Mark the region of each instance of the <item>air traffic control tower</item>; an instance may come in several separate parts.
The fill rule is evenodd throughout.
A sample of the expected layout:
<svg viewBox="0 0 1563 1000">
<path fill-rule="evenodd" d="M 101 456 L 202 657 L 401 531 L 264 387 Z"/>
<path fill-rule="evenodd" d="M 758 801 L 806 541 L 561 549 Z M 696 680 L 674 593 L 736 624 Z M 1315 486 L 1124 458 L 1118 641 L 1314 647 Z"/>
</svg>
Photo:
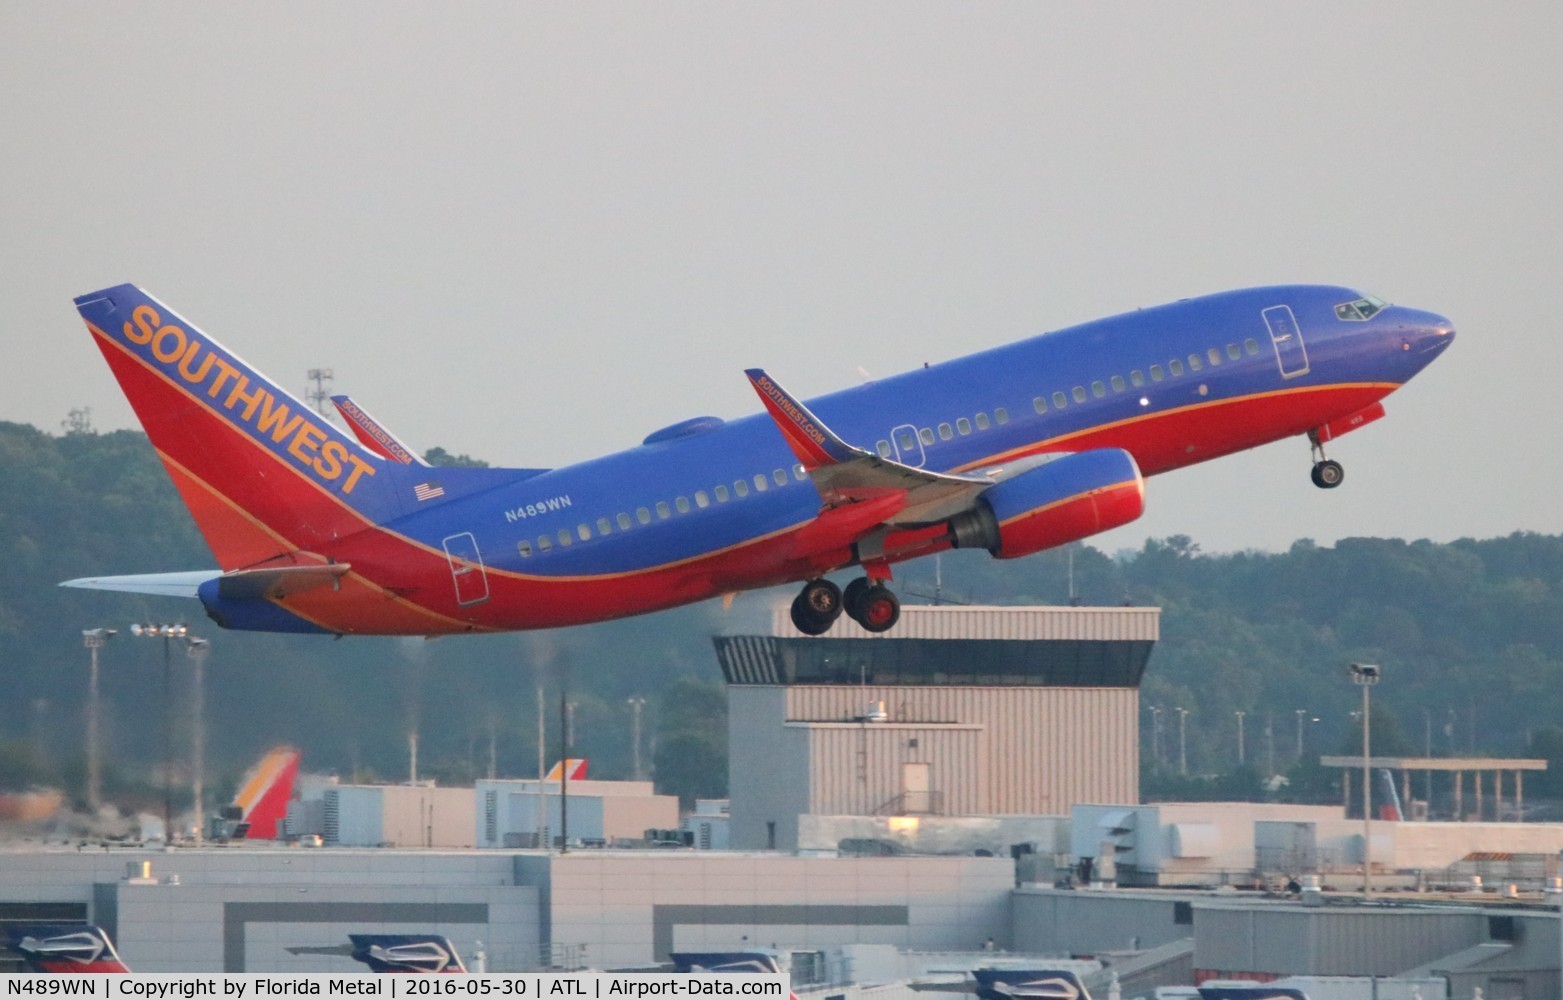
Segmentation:
<svg viewBox="0 0 1563 1000">
<path fill-rule="evenodd" d="M 1141 607 L 986 607 L 905 606 L 898 627 L 883 635 L 868 634 L 844 616 L 822 637 L 804 637 L 791 630 L 785 606 L 777 612 L 771 635 L 716 637 L 716 653 L 728 686 L 730 823 L 733 848 L 792 850 L 807 842 L 823 817 L 872 817 L 887 821 L 891 829 L 955 827 L 974 818 L 1066 816 L 1075 802 L 1139 802 L 1139 685 L 1159 631 L 1160 609 Z"/>
</svg>

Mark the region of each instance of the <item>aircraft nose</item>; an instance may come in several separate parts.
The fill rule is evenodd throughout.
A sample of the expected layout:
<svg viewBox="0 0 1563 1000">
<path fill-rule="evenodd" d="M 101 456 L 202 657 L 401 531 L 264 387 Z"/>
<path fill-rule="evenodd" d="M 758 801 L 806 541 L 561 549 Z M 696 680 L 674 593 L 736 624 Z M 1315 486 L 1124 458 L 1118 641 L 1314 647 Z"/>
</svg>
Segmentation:
<svg viewBox="0 0 1563 1000">
<path fill-rule="evenodd" d="M 1447 349 L 1456 337 L 1453 322 L 1438 314 L 1429 312 L 1420 312 L 1410 321 L 1402 339 L 1402 350 L 1410 352 L 1424 365 Z"/>
</svg>

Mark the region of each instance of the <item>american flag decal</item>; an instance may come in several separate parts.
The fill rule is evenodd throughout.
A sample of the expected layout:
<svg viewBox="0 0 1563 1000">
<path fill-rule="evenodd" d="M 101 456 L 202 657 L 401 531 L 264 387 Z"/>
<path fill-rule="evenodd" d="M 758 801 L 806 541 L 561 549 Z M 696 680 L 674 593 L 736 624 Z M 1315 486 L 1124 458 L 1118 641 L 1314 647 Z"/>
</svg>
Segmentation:
<svg viewBox="0 0 1563 1000">
<path fill-rule="evenodd" d="M 427 482 L 414 485 L 414 492 L 416 499 L 420 502 L 428 501 L 442 496 L 446 493 L 443 487 L 433 482 Z"/>
</svg>

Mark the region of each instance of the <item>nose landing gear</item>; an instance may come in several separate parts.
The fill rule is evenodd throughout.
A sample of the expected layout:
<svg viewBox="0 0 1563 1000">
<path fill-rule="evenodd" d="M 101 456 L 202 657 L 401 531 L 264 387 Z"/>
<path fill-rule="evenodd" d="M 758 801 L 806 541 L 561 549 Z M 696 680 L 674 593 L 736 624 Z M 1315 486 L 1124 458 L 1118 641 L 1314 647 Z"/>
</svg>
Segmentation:
<svg viewBox="0 0 1563 1000">
<path fill-rule="evenodd" d="M 1314 462 L 1311 472 L 1311 479 L 1314 485 L 1322 489 L 1332 489 L 1337 487 L 1344 481 L 1344 469 L 1340 463 L 1325 458 L 1323 446 L 1316 430 L 1308 433 Z"/>
</svg>

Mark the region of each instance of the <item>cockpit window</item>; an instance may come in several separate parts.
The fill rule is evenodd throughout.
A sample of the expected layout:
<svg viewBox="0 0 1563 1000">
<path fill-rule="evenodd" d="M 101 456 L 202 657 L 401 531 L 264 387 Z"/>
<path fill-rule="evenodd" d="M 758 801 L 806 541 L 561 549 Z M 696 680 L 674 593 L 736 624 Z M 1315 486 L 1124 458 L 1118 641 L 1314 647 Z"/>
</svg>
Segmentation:
<svg viewBox="0 0 1563 1000">
<path fill-rule="evenodd" d="M 1338 319 L 1345 321 L 1366 321 L 1386 307 L 1387 303 L 1373 296 L 1368 296 L 1349 303 L 1344 303 L 1337 306 L 1335 310 Z"/>
</svg>

